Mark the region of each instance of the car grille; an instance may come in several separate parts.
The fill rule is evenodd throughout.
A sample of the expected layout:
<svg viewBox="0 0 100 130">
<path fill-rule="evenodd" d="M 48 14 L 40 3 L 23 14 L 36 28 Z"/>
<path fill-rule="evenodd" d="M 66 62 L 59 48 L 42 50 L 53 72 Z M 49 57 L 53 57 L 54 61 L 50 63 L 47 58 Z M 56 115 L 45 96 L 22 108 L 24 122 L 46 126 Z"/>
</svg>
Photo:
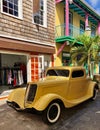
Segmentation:
<svg viewBox="0 0 100 130">
<path fill-rule="evenodd" d="M 31 103 L 34 99 L 36 93 L 37 87 L 37 85 L 35 84 L 31 84 L 28 91 L 27 97 L 27 101 L 31 101 Z"/>
</svg>

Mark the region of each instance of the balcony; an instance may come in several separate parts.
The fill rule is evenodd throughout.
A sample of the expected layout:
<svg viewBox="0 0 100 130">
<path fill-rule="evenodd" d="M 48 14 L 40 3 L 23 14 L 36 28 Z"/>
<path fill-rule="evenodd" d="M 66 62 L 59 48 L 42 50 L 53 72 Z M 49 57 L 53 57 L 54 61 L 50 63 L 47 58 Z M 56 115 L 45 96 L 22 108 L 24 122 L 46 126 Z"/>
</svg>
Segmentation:
<svg viewBox="0 0 100 130">
<path fill-rule="evenodd" d="M 71 24 L 69 24 L 69 36 L 74 37 L 74 38 L 78 36 L 79 35 L 84 33 L 84 30 L 81 29 Z M 60 25 L 56 26 L 55 31 L 55 38 L 58 38 L 66 36 L 65 33 L 65 24 Z"/>
</svg>

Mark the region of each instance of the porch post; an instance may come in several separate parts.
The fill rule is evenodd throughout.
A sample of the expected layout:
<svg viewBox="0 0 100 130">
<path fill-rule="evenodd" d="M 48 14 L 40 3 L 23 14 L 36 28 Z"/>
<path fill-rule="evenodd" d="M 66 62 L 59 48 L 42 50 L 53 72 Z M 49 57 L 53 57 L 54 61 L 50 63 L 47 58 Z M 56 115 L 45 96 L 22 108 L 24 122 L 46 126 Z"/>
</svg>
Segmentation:
<svg viewBox="0 0 100 130">
<path fill-rule="evenodd" d="M 91 35 L 91 29 L 88 23 L 88 13 L 86 13 L 85 20 L 85 34 L 89 36 Z"/>
<path fill-rule="evenodd" d="M 56 5 L 57 4 L 61 2 L 63 0 L 55 0 Z"/>
<path fill-rule="evenodd" d="M 67 0 L 65 2 L 65 35 L 68 36 L 69 34 L 69 1 Z"/>
<path fill-rule="evenodd" d="M 85 19 L 85 29 L 89 26 L 88 23 L 88 14 L 86 12 Z"/>
<path fill-rule="evenodd" d="M 98 29 L 97 27 L 98 33 L 99 36 L 100 34 L 100 20 L 98 23 Z"/>
<path fill-rule="evenodd" d="M 54 55 L 52 53 L 51 58 L 51 63 L 53 64 L 51 64 L 53 68 L 54 66 Z"/>
</svg>

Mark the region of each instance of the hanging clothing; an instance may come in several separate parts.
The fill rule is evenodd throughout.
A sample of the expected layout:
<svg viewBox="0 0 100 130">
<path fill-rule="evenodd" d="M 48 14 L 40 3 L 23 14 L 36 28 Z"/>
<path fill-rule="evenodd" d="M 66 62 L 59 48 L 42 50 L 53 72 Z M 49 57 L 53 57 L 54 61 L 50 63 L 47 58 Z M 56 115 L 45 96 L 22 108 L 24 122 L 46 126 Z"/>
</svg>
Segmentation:
<svg viewBox="0 0 100 130">
<path fill-rule="evenodd" d="M 11 70 L 12 69 L 8 70 L 8 84 L 11 84 L 12 80 L 12 74 Z"/>
</svg>

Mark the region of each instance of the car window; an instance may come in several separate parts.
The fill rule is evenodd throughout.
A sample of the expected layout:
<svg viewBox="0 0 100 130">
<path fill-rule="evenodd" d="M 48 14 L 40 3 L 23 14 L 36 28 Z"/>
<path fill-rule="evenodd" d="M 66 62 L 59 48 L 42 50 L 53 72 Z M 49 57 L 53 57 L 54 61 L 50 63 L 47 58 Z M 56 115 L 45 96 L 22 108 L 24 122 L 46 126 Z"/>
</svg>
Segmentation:
<svg viewBox="0 0 100 130">
<path fill-rule="evenodd" d="M 46 76 L 61 76 L 68 77 L 69 75 L 69 70 L 61 70 L 57 69 L 53 70 L 52 68 L 52 70 L 48 70 Z"/>
<path fill-rule="evenodd" d="M 73 71 L 72 74 L 72 78 L 83 77 L 84 75 L 84 71 L 82 70 L 75 70 L 77 71 Z"/>
</svg>

